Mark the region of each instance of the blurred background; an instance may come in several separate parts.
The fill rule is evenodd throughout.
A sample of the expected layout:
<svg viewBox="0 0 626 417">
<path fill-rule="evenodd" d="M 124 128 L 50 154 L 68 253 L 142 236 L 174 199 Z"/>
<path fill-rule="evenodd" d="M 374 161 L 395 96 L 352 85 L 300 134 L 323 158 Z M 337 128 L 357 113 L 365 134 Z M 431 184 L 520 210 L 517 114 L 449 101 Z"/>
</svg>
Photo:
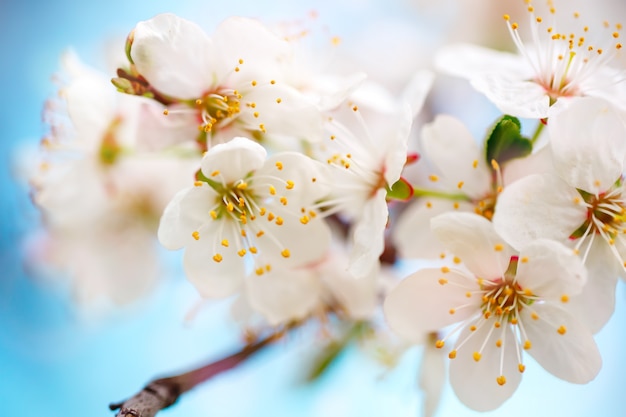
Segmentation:
<svg viewBox="0 0 626 417">
<path fill-rule="evenodd" d="M 44 101 L 57 92 L 51 76 L 59 70 L 59 56 L 71 46 L 87 64 L 106 70 L 105 51 L 113 44 L 122 49 L 125 36 L 139 22 L 162 12 L 173 12 L 198 23 L 210 33 L 217 23 L 231 15 L 258 17 L 269 23 L 302 19 L 314 9 L 319 23 L 342 39 L 356 63 L 395 90 L 416 69 L 429 67 L 432 51 L 445 42 L 459 40 L 479 42 L 496 47 L 511 47 L 501 16 L 504 10 L 518 9 L 522 1 L 450 0 L 431 2 L 423 0 L 265 1 L 157 0 L 133 2 L 119 0 L 83 2 L 69 0 L 12 2 L 0 0 L 0 49 L 3 56 L 0 73 L 4 98 L 0 102 L 0 191 L 0 391 L 1 415 L 62 417 L 111 416 L 107 404 L 129 397 L 155 376 L 179 372 L 236 350 L 241 342 L 237 325 L 228 318 L 228 304 L 218 302 L 193 310 L 200 300 L 182 275 L 179 254 L 165 253 L 168 277 L 154 292 L 135 304 L 104 314 L 87 314 L 74 306 L 68 282 L 43 278 L 25 256 L 42 222 L 30 200 L 23 167 L 46 130 L 41 117 Z M 302 370 L 315 353 L 308 339 L 316 334 L 306 329 L 254 357 L 250 362 L 193 390 L 170 409 L 163 411 L 162 416 L 418 416 L 422 406 L 416 380 L 420 348 L 410 349 L 395 369 L 387 369 L 356 348 L 346 352 L 327 374 L 311 385 L 304 384 Z M 582 387 L 559 381 L 531 361 L 515 396 L 488 416 L 624 416 L 623 394 L 626 383 L 626 357 L 622 352 L 626 337 L 626 295 L 623 283 L 619 283 L 616 314 L 597 337 L 605 365 L 596 380 Z M 458 80 L 442 79 L 453 96 L 438 105 L 467 122 L 480 135 L 493 119 L 494 110 Z M 446 385 L 438 416 L 473 416 L 479 414 L 465 408 Z M 608 0 L 603 10 L 625 12 L 620 0 Z"/>
</svg>

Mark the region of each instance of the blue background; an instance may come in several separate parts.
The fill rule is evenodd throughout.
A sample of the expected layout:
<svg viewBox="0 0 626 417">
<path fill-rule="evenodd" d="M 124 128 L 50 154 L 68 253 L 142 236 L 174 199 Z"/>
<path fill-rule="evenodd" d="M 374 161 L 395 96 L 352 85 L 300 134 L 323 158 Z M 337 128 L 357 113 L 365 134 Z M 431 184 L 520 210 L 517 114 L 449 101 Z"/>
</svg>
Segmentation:
<svg viewBox="0 0 626 417">
<path fill-rule="evenodd" d="M 104 318 L 84 318 L 71 306 L 68 288 L 28 276 L 22 248 L 24 238 L 39 226 L 39 217 L 29 200 L 26 188 L 13 180 L 16 165 L 12 162 L 19 145 L 36 144 L 45 130 L 40 118 L 43 101 L 56 91 L 50 77 L 58 69 L 59 55 L 71 45 L 87 63 L 102 67 L 101 48 L 107 39 L 121 39 L 139 21 L 170 10 L 197 22 L 209 30 L 228 15 L 261 16 L 269 21 L 303 16 L 313 6 L 302 2 L 238 2 L 94 1 L 11 2 L 0 0 L 0 80 L 3 98 L 0 102 L 0 318 L 0 415 L 65 417 L 108 416 L 107 404 L 132 394 L 152 377 L 175 371 L 227 354 L 240 343 L 236 325 L 226 319 L 228 306 L 222 302 L 203 307 L 195 320 L 190 323 L 183 318 L 198 298 L 179 273 L 145 300 Z M 179 404 L 161 414 L 165 416 L 416 416 L 421 402 L 415 383 L 420 348 L 410 350 L 396 369 L 388 371 L 355 348 L 347 352 L 330 372 L 314 385 L 302 385 L 301 367 L 314 352 L 308 340 L 319 335 L 307 328 L 261 354 L 236 371 L 220 377 L 184 396 Z M 502 407 L 486 416 L 622 416 L 626 383 L 626 357 L 623 353 L 626 339 L 626 316 L 624 284 L 618 285 L 618 307 L 614 317 L 597 338 L 605 364 L 597 379 L 584 387 L 557 380 L 531 361 L 516 395 Z M 412 16 L 408 6 L 399 2 L 322 1 L 314 3 L 321 16 L 337 34 L 346 34 L 365 21 L 385 16 Z M 461 405 L 447 386 L 438 416 L 478 416 Z M 172 262 L 178 272 L 176 255 Z"/>
</svg>

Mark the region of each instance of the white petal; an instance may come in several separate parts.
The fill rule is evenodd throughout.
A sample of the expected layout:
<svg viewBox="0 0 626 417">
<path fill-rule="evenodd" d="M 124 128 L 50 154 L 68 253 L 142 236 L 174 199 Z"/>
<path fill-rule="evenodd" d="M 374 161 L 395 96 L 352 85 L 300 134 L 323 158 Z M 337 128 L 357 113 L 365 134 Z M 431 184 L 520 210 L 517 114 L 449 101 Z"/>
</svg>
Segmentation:
<svg viewBox="0 0 626 417">
<path fill-rule="evenodd" d="M 450 383 L 459 400 L 472 409 L 483 412 L 495 409 L 512 396 L 521 381 L 521 374 L 518 369 L 518 362 L 515 344 L 515 336 L 508 325 L 496 330 L 491 320 L 473 332 L 466 327 L 459 336 L 457 344 L 458 351 L 455 359 L 451 360 L 450 367 Z M 473 352 L 481 352 L 482 343 L 486 343 L 479 361 L 475 361 Z M 505 385 L 499 385 L 496 379 L 503 375 L 506 379 Z M 498 348 L 495 343 L 498 339 L 502 340 L 502 347 Z M 458 348 L 458 343 L 467 340 L 462 346 Z M 494 332 L 488 337 L 490 330 Z"/>
<path fill-rule="evenodd" d="M 427 70 L 420 70 L 412 78 L 402 94 L 403 101 L 408 102 L 410 109 L 411 119 L 415 118 L 422 109 L 422 108 L 434 81 L 434 73 Z"/>
<path fill-rule="evenodd" d="M 202 186 L 187 188 L 178 192 L 165 209 L 160 221 L 158 232 L 158 238 L 161 244 L 168 249 L 173 250 L 179 249 L 193 241 L 192 233 L 199 230 L 207 221 L 210 221 L 209 212 L 214 204 L 217 194 L 208 185 L 204 184 Z"/>
<path fill-rule="evenodd" d="M 452 189 L 456 190 L 459 182 L 463 182 L 462 189 L 463 193 L 475 199 L 484 198 L 491 188 L 491 172 L 484 162 L 483 153 L 470 132 L 458 119 L 445 115 L 438 115 L 433 122 L 423 128 L 422 133 L 422 142 L 425 154 L 439 170 L 445 178 L 446 184 Z M 478 165 L 474 168 L 474 161 L 479 161 Z"/>
<path fill-rule="evenodd" d="M 525 177 L 504 188 L 503 192 L 499 196 L 493 220 L 494 227 L 501 236 L 515 248 L 520 249 L 538 238 L 546 238 L 566 242 L 570 235 L 585 222 L 587 210 L 581 203 L 582 199 L 576 190 L 567 184 L 556 175 L 548 174 L 538 174 Z"/>
<path fill-rule="evenodd" d="M 563 296 L 574 296 L 580 293 L 587 280 L 587 271 L 580 258 L 571 249 L 556 241 L 544 239 L 538 239 L 525 246 L 520 253 L 516 276 L 517 281 L 524 289 L 528 289 L 543 299 L 548 299 L 558 303 Z"/>
<path fill-rule="evenodd" d="M 556 174 L 554 167 L 552 154 L 550 146 L 543 146 L 542 148 L 528 156 L 523 158 L 517 158 L 506 162 L 506 164 L 503 168 L 502 173 L 504 186 L 506 186 L 520 179 L 533 174 L 542 174 L 547 173 Z"/>
<path fill-rule="evenodd" d="M 384 233 L 388 218 L 388 210 L 386 200 L 386 190 L 380 189 L 375 196 L 369 199 L 362 207 L 363 212 L 362 215 L 353 226 L 352 239 L 352 251 L 350 257 L 349 272 L 357 278 L 362 278 L 369 274 L 378 264 L 379 257 L 382 253 L 384 249 Z"/>
<path fill-rule="evenodd" d="M 515 253 L 512 249 L 494 230 L 492 223 L 483 217 L 472 213 L 456 212 L 452 212 L 439 215 L 431 220 L 432 231 L 448 250 L 460 258 L 467 268 L 479 277 L 487 279 L 501 278 L 508 267 L 511 256 Z"/>
<path fill-rule="evenodd" d="M 626 126 L 618 113 L 611 104 L 601 99 L 586 97 L 572 100 L 550 117 L 548 125 L 556 170 L 565 181 L 572 186 L 594 194 L 608 190 L 622 174 L 626 155 Z"/>
<path fill-rule="evenodd" d="M 160 14 L 149 20 L 138 23 L 133 33 L 133 41 L 130 53 L 138 71 L 160 92 L 179 98 L 192 99 L 201 97 L 213 84 L 214 72 L 213 68 L 217 60 L 212 42 L 201 28 L 196 24 L 172 14 Z"/>
<path fill-rule="evenodd" d="M 369 319 L 375 311 L 378 306 L 378 280 L 380 269 L 376 268 L 367 276 L 357 279 L 346 271 L 344 262 L 331 262 L 324 265 L 319 272 L 326 288 L 334 302 L 338 302 L 341 307 L 345 310 L 351 318 L 360 319 Z M 332 252 L 330 256 L 336 255 Z M 344 260 L 343 256 L 340 261 Z"/>
<path fill-rule="evenodd" d="M 407 104 L 401 106 L 396 112 L 396 118 L 393 129 L 391 129 L 390 135 L 384 141 L 384 165 L 383 172 L 384 178 L 388 185 L 393 185 L 400 177 L 403 169 L 406 163 L 406 159 L 408 150 L 408 141 L 413 119 L 409 105 Z"/>
<path fill-rule="evenodd" d="M 306 317 L 320 301 L 320 283 L 313 271 L 305 269 L 287 269 L 274 268 L 260 276 L 255 275 L 249 276 L 246 281 L 246 288 L 249 301 L 252 307 L 266 318 L 270 325 L 276 325 L 294 320 L 300 320 Z"/>
<path fill-rule="evenodd" d="M 421 201 L 410 204 L 400 216 L 392 227 L 392 235 L 393 243 L 399 251 L 402 257 L 413 258 L 434 258 L 445 252 L 445 247 L 436 237 L 431 230 L 430 225 L 431 219 L 437 215 L 455 210 L 453 203 L 449 200 L 432 198 L 425 202 Z M 472 206 L 465 202 L 460 205 L 458 210 L 467 211 L 472 211 Z"/>
<path fill-rule="evenodd" d="M 476 45 L 459 43 L 447 46 L 441 48 L 435 57 L 435 66 L 440 70 L 448 74 L 469 79 L 488 71 L 493 71 L 516 75 L 516 78 L 523 79 L 528 79 L 532 77 L 532 72 L 523 58 L 515 54 L 506 52 L 502 52 Z"/>
<path fill-rule="evenodd" d="M 478 297 L 467 299 L 466 292 L 478 289 L 476 284 L 469 278 L 454 271 L 444 273 L 439 269 L 423 269 L 407 277 L 391 290 L 384 302 L 384 310 L 386 319 L 392 330 L 402 337 L 414 343 L 420 343 L 423 339 L 425 334 L 439 330 L 449 325 L 463 320 L 478 312 L 481 301 Z M 449 310 L 469 303 L 474 305 L 457 311 L 452 315 Z M 442 277 L 449 282 L 442 285 L 439 281 Z"/>
<path fill-rule="evenodd" d="M 622 270 L 621 266 L 615 259 L 608 246 L 604 241 L 596 239 L 591 248 L 586 263 L 588 274 L 588 281 L 579 295 L 571 298 L 566 307 L 569 312 L 587 326 L 590 331 L 594 334 L 601 330 L 613 314 L 615 307 L 615 294 L 618 277 Z"/>
<path fill-rule="evenodd" d="M 471 80 L 472 87 L 486 95 L 489 100 L 503 113 L 517 117 L 521 117 L 529 119 L 542 119 L 548 116 L 548 112 L 550 108 L 550 98 L 546 93 L 543 87 L 536 83 L 512 78 L 498 73 L 488 73 L 476 77 Z"/>
<path fill-rule="evenodd" d="M 559 378 L 572 383 L 587 383 L 594 379 L 600 370 L 602 363 L 599 351 L 591 333 L 584 325 L 563 310 L 547 304 L 534 304 L 528 308 L 524 308 L 521 312 L 521 317 L 528 339 L 532 343 L 532 347 L 527 351 L 549 372 Z M 531 318 L 531 310 L 535 311 L 539 317 L 536 321 Z M 560 326 L 564 326 L 565 333 L 561 334 L 557 331 Z"/>
<path fill-rule="evenodd" d="M 213 173 L 218 170 L 219 174 L 214 177 L 220 179 L 227 184 L 243 179 L 250 173 L 262 167 L 265 161 L 267 153 L 263 147 L 257 143 L 249 139 L 241 137 L 237 137 L 226 143 L 216 145 L 207 152 L 202 159 L 201 168 L 204 175 L 209 178 L 213 178 Z"/>
<path fill-rule="evenodd" d="M 423 394 L 423 417 L 433 417 L 438 407 L 446 380 L 445 375 L 446 375 L 445 356 L 443 350 L 437 348 L 431 343 L 426 343 L 420 364 L 419 379 L 419 387 Z"/>
<path fill-rule="evenodd" d="M 184 270 L 188 279 L 203 297 L 220 298 L 232 295 L 239 289 L 245 274 L 245 261 L 236 253 L 237 249 L 235 243 L 240 237 L 231 232 L 229 227 L 220 228 L 223 221 L 214 221 L 199 230 L 200 239 L 192 242 L 186 246 L 183 261 Z M 220 244 L 222 239 L 226 239 L 231 243 L 227 248 Z M 217 253 L 222 256 L 221 262 L 216 262 L 213 258 Z"/>
</svg>

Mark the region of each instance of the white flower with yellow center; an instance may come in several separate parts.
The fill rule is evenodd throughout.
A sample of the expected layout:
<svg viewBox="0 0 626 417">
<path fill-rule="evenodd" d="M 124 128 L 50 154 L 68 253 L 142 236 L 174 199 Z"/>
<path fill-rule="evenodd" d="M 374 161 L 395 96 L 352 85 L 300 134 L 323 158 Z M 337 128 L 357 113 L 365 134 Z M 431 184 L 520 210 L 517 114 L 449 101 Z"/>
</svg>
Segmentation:
<svg viewBox="0 0 626 417">
<path fill-rule="evenodd" d="M 436 58 L 437 66 L 448 73 L 469 79 L 473 87 L 485 95 L 504 113 L 523 118 L 547 118 L 549 106 L 561 99 L 585 96 L 602 97 L 625 109 L 626 90 L 624 86 L 625 72 L 610 66 L 622 46 L 620 40 L 622 25 L 604 22 L 601 35 L 594 34 L 594 28 L 581 23 L 580 13 L 573 13 L 578 29 L 574 31 L 559 31 L 556 20 L 556 9 L 550 7 L 551 21 L 535 14 L 535 9 L 528 0 L 529 24 L 532 37 L 529 44 L 524 42 L 519 32 L 519 24 L 512 21 L 509 15 L 504 16 L 514 42 L 518 50 L 518 55 L 466 44 L 454 45 L 443 49 Z"/>
<path fill-rule="evenodd" d="M 171 14 L 161 14 L 147 21 L 139 22 L 129 37 L 129 55 L 138 73 L 154 88 L 171 102 L 183 104 L 185 108 L 175 105 L 164 113 L 193 112 L 198 116 L 200 130 L 210 135 L 212 143 L 224 142 L 237 135 L 260 137 L 266 134 L 291 135 L 301 138 L 315 138 L 321 134 L 321 118 L 315 106 L 294 88 L 285 82 L 285 66 L 292 52 L 288 42 L 274 34 L 257 21 L 234 16 L 222 22 L 211 38 L 196 24 Z"/>
<path fill-rule="evenodd" d="M 271 269 L 274 263 L 281 263 L 287 267 L 303 265 L 319 260 L 327 251 L 330 240 L 330 231 L 326 224 L 311 207 L 313 202 L 320 197 L 316 187 L 319 175 L 313 160 L 300 154 L 287 152 L 276 154 L 266 159 L 265 149 L 249 139 L 238 137 L 227 143 L 214 146 L 203 157 L 201 171 L 205 178 L 192 187 L 179 192 L 164 211 L 158 232 L 159 240 L 168 250 L 185 247 L 184 264 L 186 275 L 204 297 L 223 297 L 236 292 L 249 267 Z M 263 262 L 259 262 L 257 256 L 262 254 Z"/>
<path fill-rule="evenodd" d="M 485 411 L 497 408 L 515 392 L 525 369 L 525 354 L 529 354 L 550 373 L 569 382 L 584 383 L 591 381 L 601 369 L 601 359 L 591 331 L 566 310 L 570 297 L 580 293 L 586 281 L 586 271 L 580 259 L 562 244 L 548 240 L 536 240 L 517 253 L 496 234 L 491 223 L 483 217 L 468 213 L 447 213 L 432 219 L 433 232 L 455 256 L 454 265 L 417 271 L 393 288 L 383 305 L 387 320 L 393 330 L 408 340 L 419 342 L 424 334 L 454 325 L 446 335 L 434 344 L 441 349 L 451 337 L 457 336 L 454 348 L 449 352 L 451 385 L 461 401 L 474 410 Z"/>
<path fill-rule="evenodd" d="M 549 238 L 571 245 L 582 257 L 590 271 L 590 284 L 585 289 L 585 305 L 581 306 L 589 325 L 594 332 L 600 329 L 608 319 L 613 311 L 615 287 L 618 274 L 626 277 L 626 217 L 626 187 L 623 180 L 624 163 L 626 156 L 626 125 L 621 114 L 603 99 L 589 97 L 580 99 L 567 106 L 555 106 L 555 114 L 550 116 L 548 127 L 556 174 L 545 174 L 528 176 L 506 187 L 500 196 L 493 221 L 497 231 L 514 247 L 519 248 L 538 238 Z M 611 306 L 610 310 L 596 308 L 596 303 Z"/>
</svg>

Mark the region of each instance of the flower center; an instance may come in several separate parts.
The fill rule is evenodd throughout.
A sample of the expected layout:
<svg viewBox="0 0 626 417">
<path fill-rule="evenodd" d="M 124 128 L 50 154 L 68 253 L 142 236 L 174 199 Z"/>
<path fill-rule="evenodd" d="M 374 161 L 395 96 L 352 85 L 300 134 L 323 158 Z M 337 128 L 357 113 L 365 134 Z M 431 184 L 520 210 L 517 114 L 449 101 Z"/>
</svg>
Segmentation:
<svg viewBox="0 0 626 417">
<path fill-rule="evenodd" d="M 199 129 L 207 133 L 211 132 L 214 126 L 223 126 L 229 123 L 240 111 L 240 102 L 242 95 L 235 90 L 223 89 L 219 89 L 215 92 L 210 92 L 206 94 L 201 98 L 195 101 L 195 105 L 199 111 L 201 122 Z"/>
</svg>

